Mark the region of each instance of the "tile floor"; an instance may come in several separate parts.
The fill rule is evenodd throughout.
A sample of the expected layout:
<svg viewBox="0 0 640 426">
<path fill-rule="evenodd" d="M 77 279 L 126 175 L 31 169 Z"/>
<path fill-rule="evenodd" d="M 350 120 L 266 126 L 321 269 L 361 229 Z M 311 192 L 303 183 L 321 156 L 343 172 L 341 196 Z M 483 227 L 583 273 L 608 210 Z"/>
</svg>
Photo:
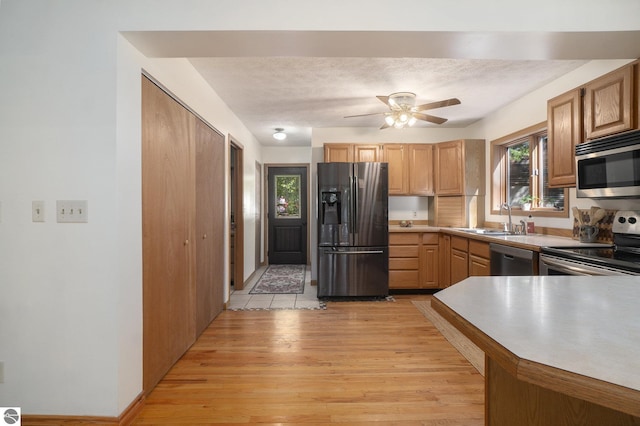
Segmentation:
<svg viewBox="0 0 640 426">
<path fill-rule="evenodd" d="M 325 304 L 317 299 L 317 287 L 310 284 L 310 279 L 311 273 L 308 267 L 306 272 L 304 294 L 248 294 L 259 278 L 266 269 L 266 266 L 259 269 L 251 280 L 246 283 L 243 290 L 237 290 L 232 289 L 227 310 L 233 310 L 268 309 L 323 309 Z"/>
</svg>

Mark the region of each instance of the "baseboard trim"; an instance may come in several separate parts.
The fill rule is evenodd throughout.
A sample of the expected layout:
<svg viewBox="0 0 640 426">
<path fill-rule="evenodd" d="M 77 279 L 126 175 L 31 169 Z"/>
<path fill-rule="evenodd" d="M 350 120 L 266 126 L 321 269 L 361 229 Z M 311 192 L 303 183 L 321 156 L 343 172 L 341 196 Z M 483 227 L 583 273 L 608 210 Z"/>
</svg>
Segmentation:
<svg viewBox="0 0 640 426">
<path fill-rule="evenodd" d="M 120 416 L 116 417 L 90 416 L 72 416 L 50 415 L 30 415 L 24 414 L 22 417 L 22 426 L 37 426 L 84 425 L 98 426 L 102 425 L 106 426 L 108 425 L 127 426 L 131 424 L 144 407 L 145 401 L 145 396 L 141 393 L 123 412 Z"/>
</svg>

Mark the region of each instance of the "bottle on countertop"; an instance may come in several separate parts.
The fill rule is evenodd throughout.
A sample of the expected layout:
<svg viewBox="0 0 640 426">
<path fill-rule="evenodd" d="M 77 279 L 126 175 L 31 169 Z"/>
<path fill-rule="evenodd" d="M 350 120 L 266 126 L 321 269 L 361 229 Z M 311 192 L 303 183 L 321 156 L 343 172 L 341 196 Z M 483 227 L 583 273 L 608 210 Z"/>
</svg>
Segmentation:
<svg viewBox="0 0 640 426">
<path fill-rule="evenodd" d="M 531 215 L 528 216 L 528 221 L 526 222 L 527 230 L 527 234 L 534 234 L 535 232 L 535 224 Z"/>
</svg>

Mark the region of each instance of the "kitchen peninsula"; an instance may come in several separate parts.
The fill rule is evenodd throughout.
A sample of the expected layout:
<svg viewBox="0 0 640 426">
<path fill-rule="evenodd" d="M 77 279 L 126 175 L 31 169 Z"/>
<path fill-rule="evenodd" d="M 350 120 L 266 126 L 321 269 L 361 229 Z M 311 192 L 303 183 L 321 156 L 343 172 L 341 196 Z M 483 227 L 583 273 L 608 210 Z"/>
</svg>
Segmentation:
<svg viewBox="0 0 640 426">
<path fill-rule="evenodd" d="M 468 337 L 485 352 L 486 363 L 485 384 L 485 424 L 490 426 L 525 425 L 640 425 L 640 323 L 637 309 L 640 302 L 640 287 L 635 277 L 523 276 L 519 277 L 471 277 L 434 295 L 431 305 L 435 310 Z"/>
</svg>

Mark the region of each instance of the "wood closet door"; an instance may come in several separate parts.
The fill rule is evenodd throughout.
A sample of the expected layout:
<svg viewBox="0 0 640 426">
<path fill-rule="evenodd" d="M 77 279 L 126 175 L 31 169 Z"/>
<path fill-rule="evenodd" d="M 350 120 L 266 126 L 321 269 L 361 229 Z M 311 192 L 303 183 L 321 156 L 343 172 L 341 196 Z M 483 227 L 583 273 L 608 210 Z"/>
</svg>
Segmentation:
<svg viewBox="0 0 640 426">
<path fill-rule="evenodd" d="M 224 249 L 223 245 L 224 213 L 223 205 L 224 195 L 224 137 L 216 132 L 200 120 L 196 118 L 195 144 L 196 148 L 196 234 L 195 238 L 196 248 L 196 329 L 197 335 L 201 334 L 211 322 L 223 309 L 223 293 Z"/>
<path fill-rule="evenodd" d="M 148 393 L 195 340 L 194 288 L 190 261 L 193 257 L 193 247 L 190 226 L 192 220 L 194 196 L 190 144 L 193 139 L 195 118 L 184 108 L 144 76 L 142 82 L 142 219 L 143 241 L 143 381 L 144 391 Z"/>
</svg>

